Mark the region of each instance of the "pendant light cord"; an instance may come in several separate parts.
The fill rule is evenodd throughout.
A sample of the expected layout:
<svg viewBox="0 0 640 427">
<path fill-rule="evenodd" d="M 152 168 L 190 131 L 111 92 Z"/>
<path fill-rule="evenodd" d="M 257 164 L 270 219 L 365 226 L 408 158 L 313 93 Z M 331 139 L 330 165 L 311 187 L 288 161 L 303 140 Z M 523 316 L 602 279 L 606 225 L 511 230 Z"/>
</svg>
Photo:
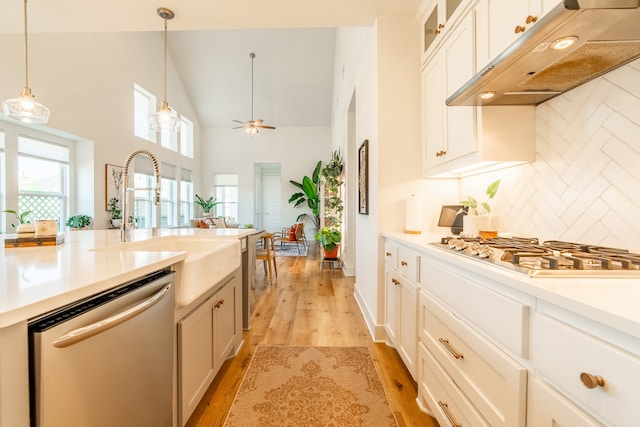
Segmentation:
<svg viewBox="0 0 640 427">
<path fill-rule="evenodd" d="M 163 63 L 164 69 L 164 96 L 163 100 L 166 104 L 167 94 L 166 96 L 167 78 L 167 20 L 165 17 L 164 22 L 164 65 Z"/>
<path fill-rule="evenodd" d="M 24 0 L 24 38 L 25 60 L 25 87 L 29 88 L 28 77 L 28 52 L 27 29 L 27 0 Z"/>
</svg>

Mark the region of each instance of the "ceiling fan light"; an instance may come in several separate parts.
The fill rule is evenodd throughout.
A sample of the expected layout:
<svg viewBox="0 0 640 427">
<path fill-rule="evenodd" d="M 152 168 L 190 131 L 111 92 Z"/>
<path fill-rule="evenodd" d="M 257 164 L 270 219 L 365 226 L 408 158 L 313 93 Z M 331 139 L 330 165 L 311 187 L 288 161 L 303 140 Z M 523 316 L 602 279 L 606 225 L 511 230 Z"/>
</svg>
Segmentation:
<svg viewBox="0 0 640 427">
<path fill-rule="evenodd" d="M 41 124 L 47 123 L 50 115 L 50 110 L 45 106 L 37 102 L 31 92 L 30 88 L 24 87 L 18 98 L 6 100 L 2 103 L 2 107 L 4 114 L 8 117 L 21 122 Z"/>
</svg>

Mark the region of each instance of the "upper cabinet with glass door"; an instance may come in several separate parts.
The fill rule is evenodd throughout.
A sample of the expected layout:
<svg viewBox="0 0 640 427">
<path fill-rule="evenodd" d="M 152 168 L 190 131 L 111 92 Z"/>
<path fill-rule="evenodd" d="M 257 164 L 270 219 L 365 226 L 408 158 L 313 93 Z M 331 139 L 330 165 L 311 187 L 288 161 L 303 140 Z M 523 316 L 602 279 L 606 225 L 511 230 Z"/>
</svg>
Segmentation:
<svg viewBox="0 0 640 427">
<path fill-rule="evenodd" d="M 424 0 L 421 5 L 418 15 L 421 25 L 422 34 L 421 41 L 422 62 L 424 64 L 437 45 L 441 43 L 449 27 L 453 25 L 457 19 L 461 16 L 461 9 L 473 2 L 465 0 Z"/>
</svg>

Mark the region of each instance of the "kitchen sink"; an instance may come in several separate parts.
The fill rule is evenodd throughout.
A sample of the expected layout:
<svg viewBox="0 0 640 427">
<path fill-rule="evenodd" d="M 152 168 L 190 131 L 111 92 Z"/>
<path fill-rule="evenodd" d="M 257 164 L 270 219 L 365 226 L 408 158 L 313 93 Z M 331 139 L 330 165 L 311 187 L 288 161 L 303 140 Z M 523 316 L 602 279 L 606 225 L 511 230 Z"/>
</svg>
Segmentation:
<svg viewBox="0 0 640 427">
<path fill-rule="evenodd" d="M 123 243 L 95 249 L 99 251 L 154 252 L 187 252 L 187 258 L 177 264 L 175 269 L 177 276 L 175 297 L 177 306 L 182 307 L 190 304 L 214 286 L 241 265 L 241 252 L 240 241 L 236 239 L 213 239 L 179 236 L 166 236 L 143 241 Z"/>
</svg>

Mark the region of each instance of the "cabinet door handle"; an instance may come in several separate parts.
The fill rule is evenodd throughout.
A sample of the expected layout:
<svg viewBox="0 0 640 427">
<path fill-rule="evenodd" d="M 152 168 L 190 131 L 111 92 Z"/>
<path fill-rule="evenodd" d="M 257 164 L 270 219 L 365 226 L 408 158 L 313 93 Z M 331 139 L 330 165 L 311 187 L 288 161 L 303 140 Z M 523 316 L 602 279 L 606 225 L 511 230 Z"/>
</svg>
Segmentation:
<svg viewBox="0 0 640 427">
<path fill-rule="evenodd" d="M 439 24 L 438 27 L 438 29 L 443 29 L 445 27 L 444 24 Z"/>
<path fill-rule="evenodd" d="M 528 15 L 526 19 L 526 24 L 531 24 L 537 22 L 537 16 Z"/>
<path fill-rule="evenodd" d="M 441 31 L 439 30 L 434 30 L 434 34 L 437 35 L 441 33 Z"/>
<path fill-rule="evenodd" d="M 599 386 L 604 388 L 605 382 L 604 378 L 598 375 L 594 375 L 589 373 L 582 372 L 580 375 L 580 379 L 584 386 L 589 389 L 593 389 Z"/>
<path fill-rule="evenodd" d="M 224 303 L 224 299 L 223 299 L 219 301 L 213 306 L 216 308 L 220 308 Z"/>
<path fill-rule="evenodd" d="M 393 284 L 397 286 L 398 285 L 401 283 L 397 280 L 398 279 L 392 278 L 391 280 Z"/>
<path fill-rule="evenodd" d="M 401 266 L 406 266 L 409 264 L 405 261 L 401 261 Z"/>
<path fill-rule="evenodd" d="M 436 157 L 440 157 L 446 155 L 447 152 L 443 150 L 440 151 L 436 153 Z"/>
<path fill-rule="evenodd" d="M 525 27 L 518 25 L 517 25 L 514 30 L 514 33 L 517 34 L 521 33 L 525 31 Z"/>
<path fill-rule="evenodd" d="M 392 255 L 390 252 L 386 252 L 386 256 L 389 257 Z"/>
<path fill-rule="evenodd" d="M 456 350 L 450 343 L 448 339 L 443 338 L 439 338 L 439 342 L 443 344 L 443 345 L 456 359 L 460 359 L 464 358 L 464 355 Z"/>
<path fill-rule="evenodd" d="M 438 404 L 445 413 L 446 416 L 453 427 L 462 427 L 462 424 L 458 423 L 457 421 L 450 412 L 447 403 L 440 400 L 439 399 Z"/>
</svg>

